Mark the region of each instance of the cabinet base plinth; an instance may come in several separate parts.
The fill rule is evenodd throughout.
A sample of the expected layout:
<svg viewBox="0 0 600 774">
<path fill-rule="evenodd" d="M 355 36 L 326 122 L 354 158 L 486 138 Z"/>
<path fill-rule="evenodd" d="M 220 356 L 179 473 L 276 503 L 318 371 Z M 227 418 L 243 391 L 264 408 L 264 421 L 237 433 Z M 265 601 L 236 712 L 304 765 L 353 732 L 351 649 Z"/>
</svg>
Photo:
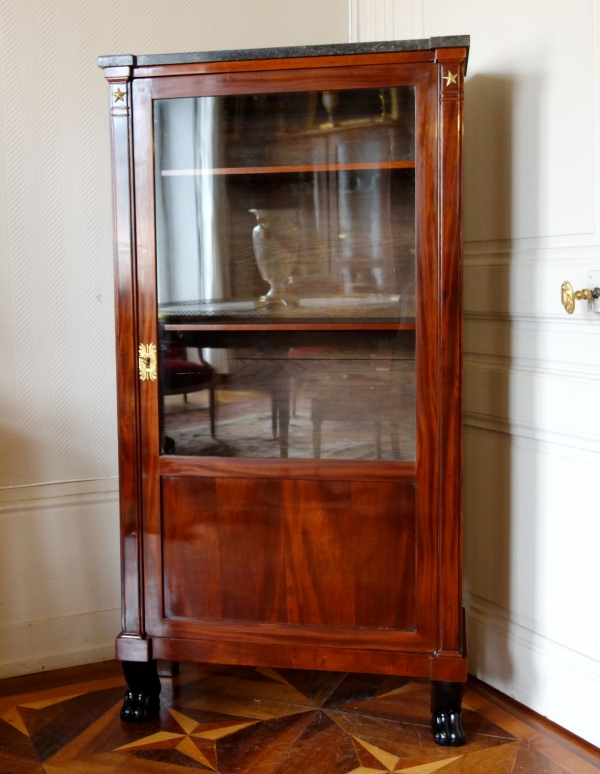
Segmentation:
<svg viewBox="0 0 600 774">
<path fill-rule="evenodd" d="M 152 656 L 158 660 L 300 669 L 398 675 L 429 678 L 440 681 L 465 682 L 467 675 L 467 660 L 457 654 L 445 655 L 399 651 L 350 648 L 346 647 L 293 645 L 264 641 L 259 642 L 168 638 L 152 636 Z"/>
<path fill-rule="evenodd" d="M 147 662 L 152 659 L 151 640 L 142 636 L 124 633 L 122 633 L 116 638 L 115 649 L 115 655 L 118 660 L 132 662 Z"/>
</svg>

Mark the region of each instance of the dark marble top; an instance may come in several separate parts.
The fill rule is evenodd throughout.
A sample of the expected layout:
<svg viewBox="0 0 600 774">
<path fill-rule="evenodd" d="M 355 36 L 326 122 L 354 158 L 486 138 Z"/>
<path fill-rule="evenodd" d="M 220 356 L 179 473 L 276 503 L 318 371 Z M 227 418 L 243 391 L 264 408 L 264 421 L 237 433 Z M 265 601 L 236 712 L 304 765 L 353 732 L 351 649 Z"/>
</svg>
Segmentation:
<svg viewBox="0 0 600 774">
<path fill-rule="evenodd" d="M 384 53 L 429 50 L 437 48 L 470 47 L 470 35 L 458 35 L 409 40 L 370 42 L 324 45 L 218 51 L 171 54 L 142 55 L 138 56 L 130 55 L 98 56 L 98 64 L 101 68 L 125 66 L 140 67 L 146 66 L 210 62 L 321 56 L 329 56 L 355 54 Z"/>
</svg>

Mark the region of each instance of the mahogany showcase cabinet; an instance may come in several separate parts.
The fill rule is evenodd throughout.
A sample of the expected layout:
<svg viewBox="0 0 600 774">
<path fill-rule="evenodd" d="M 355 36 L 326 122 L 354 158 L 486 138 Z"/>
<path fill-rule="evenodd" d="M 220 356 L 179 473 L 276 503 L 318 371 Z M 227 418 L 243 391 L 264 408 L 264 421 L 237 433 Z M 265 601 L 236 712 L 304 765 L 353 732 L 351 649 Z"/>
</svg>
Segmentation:
<svg viewBox="0 0 600 774">
<path fill-rule="evenodd" d="M 463 87 L 469 37 L 175 55 L 100 57 L 109 84 L 117 277 L 117 334 L 123 622 L 116 648 L 129 686 L 122 713 L 123 720 L 143 721 L 158 711 L 160 686 L 155 660 L 184 661 L 431 677 L 433 730 L 438 744 L 464 744 L 460 708 L 466 665 L 461 594 L 462 129 Z"/>
</svg>

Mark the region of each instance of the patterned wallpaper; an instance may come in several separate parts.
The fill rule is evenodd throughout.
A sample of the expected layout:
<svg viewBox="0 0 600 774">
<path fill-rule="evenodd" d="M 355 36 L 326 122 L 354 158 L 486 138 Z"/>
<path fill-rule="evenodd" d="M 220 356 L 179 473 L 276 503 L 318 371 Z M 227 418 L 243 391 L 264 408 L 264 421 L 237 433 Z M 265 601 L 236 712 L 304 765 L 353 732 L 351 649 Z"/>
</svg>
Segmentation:
<svg viewBox="0 0 600 774">
<path fill-rule="evenodd" d="M 113 311 L 113 281 L 108 117 L 105 81 L 95 62 L 98 54 L 141 53 L 341 42 L 348 40 L 348 0 L 252 0 L 121 0 L 2 0 L 0 14 L 0 487 L 115 476 L 117 472 Z"/>
</svg>

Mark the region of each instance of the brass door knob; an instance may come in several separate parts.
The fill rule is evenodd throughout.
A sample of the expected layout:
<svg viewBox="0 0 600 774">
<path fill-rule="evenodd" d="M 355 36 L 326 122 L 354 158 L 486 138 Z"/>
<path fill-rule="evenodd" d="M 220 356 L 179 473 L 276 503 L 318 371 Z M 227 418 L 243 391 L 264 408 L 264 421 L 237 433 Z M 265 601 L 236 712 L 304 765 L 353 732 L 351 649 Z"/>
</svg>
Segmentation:
<svg viewBox="0 0 600 774">
<path fill-rule="evenodd" d="M 576 300 L 591 299 L 596 299 L 600 297 L 600 288 L 597 287 L 592 290 L 586 288 L 582 290 L 574 291 L 572 285 L 567 280 L 561 284 L 561 302 L 568 314 L 572 314 L 575 309 L 575 304 Z"/>
</svg>

